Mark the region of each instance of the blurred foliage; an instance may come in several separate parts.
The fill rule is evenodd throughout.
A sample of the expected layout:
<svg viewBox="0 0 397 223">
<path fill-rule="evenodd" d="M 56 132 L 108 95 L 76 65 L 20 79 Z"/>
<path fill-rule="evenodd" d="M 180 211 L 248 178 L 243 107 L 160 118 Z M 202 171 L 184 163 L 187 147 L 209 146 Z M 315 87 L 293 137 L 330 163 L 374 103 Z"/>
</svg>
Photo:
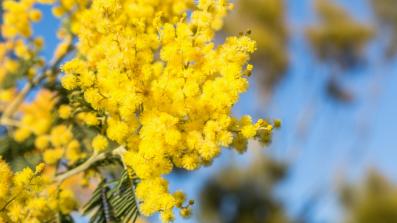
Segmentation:
<svg viewBox="0 0 397 223">
<path fill-rule="evenodd" d="M 0 156 L 9 163 L 10 166 L 15 170 L 22 170 L 25 166 L 34 167 L 39 163 L 40 159 L 40 155 L 36 151 L 32 151 L 31 149 L 34 143 L 34 139 L 30 138 L 23 143 L 16 142 L 9 134 L 4 134 L 0 134 Z M 1 133 L 5 130 L 0 130 Z"/>
<path fill-rule="evenodd" d="M 326 90 L 329 96 L 334 99 L 341 102 L 351 102 L 353 99 L 353 95 L 347 88 L 343 87 L 338 77 L 341 72 L 361 65 L 364 59 L 364 49 L 368 44 L 374 35 L 374 31 L 371 26 L 355 21 L 349 13 L 345 9 L 329 0 L 315 0 L 315 8 L 318 15 L 319 23 L 306 29 L 306 36 L 312 46 L 314 51 L 320 60 L 331 67 L 331 75 L 328 81 Z"/>
<path fill-rule="evenodd" d="M 390 57 L 394 57 L 396 55 L 397 51 L 397 1 L 395 0 L 372 0 L 371 2 L 374 9 L 375 14 L 377 17 L 381 25 L 381 28 L 386 30 L 387 34 L 390 38 L 388 44 L 386 52 L 386 56 Z"/>
<path fill-rule="evenodd" d="M 209 180 L 206 184 L 201 193 L 200 208 L 200 222 L 210 222 L 215 223 L 219 222 L 226 223 L 283 223 L 290 222 L 283 206 L 274 195 L 275 186 L 285 178 L 287 173 L 287 168 L 286 164 L 260 156 L 257 160 L 253 162 L 248 168 L 244 169 L 240 167 L 234 166 L 229 167 L 220 172 L 215 178 Z"/>
<path fill-rule="evenodd" d="M 356 185 L 343 185 L 341 192 L 341 200 L 346 212 L 346 217 L 345 222 L 350 223 L 393 223 L 397 222 L 397 186 L 392 184 L 392 183 L 379 173 L 375 171 L 371 171 L 368 175 L 365 181 Z"/>
<path fill-rule="evenodd" d="M 231 33 L 248 32 L 257 43 L 258 50 L 254 55 L 254 61 L 262 71 L 262 75 L 258 75 L 265 90 L 272 89 L 274 86 L 283 76 L 288 67 L 289 59 L 287 46 L 288 34 L 286 23 L 286 13 L 284 0 L 238 0 L 236 4 L 236 10 L 227 18 L 225 26 L 226 31 Z"/>
<path fill-rule="evenodd" d="M 327 82 L 326 89 L 327 94 L 333 99 L 337 100 L 336 101 L 348 103 L 353 101 L 354 100 L 354 96 L 352 92 L 347 88 L 341 85 L 341 84 L 338 79 L 334 76 L 331 76 L 330 80 Z"/>
<path fill-rule="evenodd" d="M 358 22 L 353 19 L 344 8 L 335 4 L 328 0 L 317 0 L 315 3 L 315 8 L 319 17 L 320 22 L 316 25 L 308 28 L 306 34 L 314 50 L 321 60 L 339 65 L 342 68 L 348 68 L 357 64 L 362 58 L 364 48 L 372 38 L 374 34 L 373 30 L 370 26 Z"/>
</svg>

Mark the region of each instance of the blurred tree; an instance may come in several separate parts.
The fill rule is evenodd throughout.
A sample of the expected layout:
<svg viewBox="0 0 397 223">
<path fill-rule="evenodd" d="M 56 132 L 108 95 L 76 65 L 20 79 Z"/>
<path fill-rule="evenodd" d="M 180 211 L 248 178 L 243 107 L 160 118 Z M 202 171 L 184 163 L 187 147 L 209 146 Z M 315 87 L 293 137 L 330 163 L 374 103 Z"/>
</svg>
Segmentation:
<svg viewBox="0 0 397 223">
<path fill-rule="evenodd" d="M 356 21 L 343 7 L 336 5 L 334 1 L 324 0 L 314 0 L 314 8 L 317 14 L 316 23 L 306 28 L 305 33 L 306 39 L 310 44 L 313 52 L 318 60 L 313 62 L 320 62 L 325 65 L 327 71 L 324 84 L 322 89 L 328 98 L 340 103 L 349 103 L 354 100 L 354 96 L 351 90 L 343 84 L 343 80 L 344 74 L 363 64 L 364 58 L 364 50 L 374 35 L 374 31 L 371 26 Z M 315 116 L 318 103 L 317 97 L 321 92 L 315 92 L 311 97 L 303 108 L 297 124 L 295 142 L 291 144 L 295 146 L 300 143 L 304 144 L 309 129 Z"/>
<path fill-rule="evenodd" d="M 254 55 L 254 61 L 258 68 L 262 70 L 262 75 L 257 75 L 263 85 L 261 89 L 268 93 L 283 76 L 288 67 L 288 48 L 287 50 L 288 33 L 285 19 L 286 15 L 285 4 L 284 0 L 238 0 L 236 4 L 237 10 L 228 17 L 226 21 L 225 30 L 231 33 L 246 32 L 251 33 L 252 37 L 257 43 L 258 50 Z"/>
<path fill-rule="evenodd" d="M 219 222 L 226 223 L 282 223 L 291 222 L 287 215 L 283 206 L 273 193 L 276 185 L 282 181 L 286 177 L 287 167 L 284 163 L 266 158 L 262 156 L 256 156 L 259 157 L 248 168 L 244 169 L 234 166 L 229 167 L 220 172 L 215 178 L 209 180 L 201 192 L 200 209 L 200 213 L 199 217 L 201 222 L 210 222 L 215 223 Z"/>
<path fill-rule="evenodd" d="M 348 90 L 342 87 L 338 78 L 339 74 L 344 71 L 353 68 L 362 63 L 364 56 L 362 52 L 374 35 L 374 31 L 370 26 L 357 22 L 350 16 L 346 10 L 328 0 L 317 0 L 315 3 L 315 8 L 319 17 L 320 22 L 316 25 L 308 28 L 306 31 L 307 38 L 312 46 L 314 51 L 320 60 L 330 66 L 331 66 L 333 74 L 332 73 L 327 85 L 327 93 L 333 98 L 345 102 L 351 101 L 353 96 Z"/>
<path fill-rule="evenodd" d="M 25 143 L 20 143 L 16 142 L 13 138 L 6 134 L 4 129 L 0 129 L 0 156 L 4 159 L 8 161 L 10 165 L 13 169 L 20 170 L 24 168 L 22 167 L 28 166 L 32 167 L 36 165 L 39 161 L 39 157 L 37 153 L 31 149 L 34 144 L 34 140 L 30 139 L 24 142 Z"/>
<path fill-rule="evenodd" d="M 343 185 L 341 192 L 341 199 L 346 211 L 345 222 L 350 223 L 397 223 L 397 186 L 394 185 L 379 173 L 375 171 L 371 171 L 368 175 L 366 180 L 363 183 L 355 185 Z"/>
<path fill-rule="evenodd" d="M 385 31 L 386 31 L 388 39 L 388 44 L 386 52 L 386 56 L 389 57 L 393 57 L 396 55 L 397 51 L 397 1 L 393 0 L 371 0 L 372 5 L 374 9 L 375 14 L 377 17 L 378 21 L 381 26 L 379 27 Z"/>
<path fill-rule="evenodd" d="M 314 26 L 308 28 L 306 34 L 315 52 L 323 62 L 334 64 L 334 63 L 344 68 L 349 68 L 357 64 L 363 58 L 363 49 L 372 38 L 374 33 L 372 29 L 367 25 L 362 24 L 356 21 L 348 14 L 346 10 L 339 6 L 332 3 L 328 0 L 317 0 L 315 6 L 319 19 L 320 23 Z"/>
<path fill-rule="evenodd" d="M 376 116 L 380 110 L 379 102 L 383 93 L 387 90 L 386 86 L 392 75 L 390 75 L 390 66 L 394 66 L 391 60 L 395 58 L 397 51 L 397 1 L 393 0 L 371 0 L 370 2 L 377 22 L 376 31 L 377 37 L 376 48 L 381 50 L 375 52 L 378 54 L 374 60 L 371 63 L 373 75 L 367 90 L 369 94 L 365 97 L 367 102 L 367 108 L 363 110 L 359 116 L 357 123 L 357 130 L 356 143 L 353 144 L 351 155 L 354 162 L 366 153 L 365 151 L 369 149 L 369 141 L 373 132 L 373 127 L 371 124 L 371 116 Z M 357 153 L 358 149 L 361 153 Z"/>
</svg>

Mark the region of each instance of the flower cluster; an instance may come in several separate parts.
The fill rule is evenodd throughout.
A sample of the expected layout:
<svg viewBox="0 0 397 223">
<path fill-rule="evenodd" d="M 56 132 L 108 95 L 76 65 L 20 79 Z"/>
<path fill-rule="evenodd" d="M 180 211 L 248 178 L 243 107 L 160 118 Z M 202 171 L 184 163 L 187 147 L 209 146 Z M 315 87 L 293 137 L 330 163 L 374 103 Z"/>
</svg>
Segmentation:
<svg viewBox="0 0 397 223">
<path fill-rule="evenodd" d="M 31 22 L 37 22 L 41 20 L 41 12 L 33 7 L 35 3 L 39 2 L 38 0 L 20 0 L 22 1 L 5 0 L 3 4 L 4 9 L 6 13 L 3 18 L 4 18 L 4 23 L 2 27 L 2 33 L 3 37 L 8 38 L 12 38 L 17 36 L 30 37 L 32 34 Z M 40 1 L 41 2 L 45 1 Z"/>
<path fill-rule="evenodd" d="M 32 134 L 39 138 L 44 134 L 47 133 L 51 126 L 53 121 L 53 116 L 52 111 L 55 105 L 54 94 L 46 90 L 41 90 L 37 95 L 36 99 L 31 103 L 26 103 L 21 106 L 20 113 L 22 117 L 18 124 L 18 127 L 14 133 L 14 137 L 16 141 L 21 142 L 25 141 Z M 38 148 L 43 148 L 43 146 L 38 146 Z"/>
<path fill-rule="evenodd" d="M 43 153 L 43 160 L 46 164 L 55 165 L 63 158 L 71 165 L 75 163 L 79 160 L 85 157 L 86 154 L 82 153 L 80 149 L 80 143 L 74 136 L 72 130 L 72 126 L 63 124 L 55 124 L 56 116 L 54 113 L 54 108 L 57 102 L 57 99 L 55 94 L 47 90 L 42 90 L 37 94 L 36 98 L 32 103 L 23 103 L 19 112 L 18 113 L 23 117 L 16 123 L 17 127 L 13 134 L 15 140 L 20 143 L 26 141 L 29 137 L 33 136 L 34 140 L 34 146 L 38 151 Z M 66 110 L 63 106 L 58 110 Z M 58 115 L 61 116 L 62 112 Z"/>
<path fill-rule="evenodd" d="M 187 200 L 182 191 L 170 192 L 169 183 L 164 177 L 176 168 L 192 171 L 211 163 L 221 152 L 221 148 L 231 148 L 241 153 L 247 150 L 248 139 L 256 139 L 265 144 L 270 142 L 273 129 L 281 123 L 260 119 L 254 122 L 250 116 L 232 117 L 232 109 L 248 86 L 247 76 L 253 72 L 253 65 L 248 63 L 251 55 L 256 49 L 256 43 L 250 38 L 249 34 L 229 37 L 222 41 L 216 40 L 216 32 L 222 28 L 224 18 L 234 5 L 226 0 L 152 0 L 148 1 L 120 0 L 4 0 L 3 7 L 2 37 L 5 41 L 0 44 L 0 124 L 5 127 L 4 138 L 11 135 L 11 144 L 22 148 L 18 150 L 25 158 L 34 153 L 40 157 L 31 163 L 44 162 L 48 168 L 44 178 L 42 164 L 34 171 L 28 168 L 14 174 L 4 160 L 0 162 L 0 222 L 40 222 L 51 221 L 50 216 L 68 215 L 76 206 L 73 194 L 62 182 L 72 176 L 90 187 L 100 182 L 96 191 L 114 189 L 108 182 L 127 182 L 125 172 L 117 179 L 124 168 L 133 181 L 129 181 L 131 196 L 136 195 L 140 212 L 145 215 L 160 213 L 163 223 L 174 220 L 173 208 L 178 208 L 182 217 L 189 217 L 194 200 Z M 54 49 L 52 61 L 47 61 L 40 56 L 44 41 L 33 33 L 32 24 L 41 20 L 41 13 L 36 4 L 50 4 L 54 16 L 63 22 L 56 34 L 61 43 Z M 90 207 L 94 210 L 102 210 L 115 203 L 110 197 L 106 207 Z M 122 201 L 128 202 L 128 208 L 136 202 L 132 197 Z M 35 95 L 34 100 L 25 100 L 28 95 Z M 104 168 L 117 162 L 117 168 Z M 116 214 L 125 213 L 127 209 L 123 207 Z M 7 158 L 12 167 L 14 160 Z M 124 220 L 126 216 L 114 216 Z M 99 199 L 106 199 L 107 193 Z M 25 84 L 20 89 L 17 84 Z M 134 214 L 132 210 L 127 217 Z"/>
<path fill-rule="evenodd" d="M 3 105 L 0 110 L 3 110 L 15 96 L 16 89 L 15 91 L 16 80 L 22 76 L 31 79 L 44 64 L 43 59 L 38 56 L 44 44 L 43 39 L 39 37 L 33 36 L 32 23 L 38 23 L 41 19 L 41 11 L 33 7 L 37 3 L 46 3 L 46 0 L 23 0 L 19 1 L 9 0 L 2 1 L 3 17 L 1 28 L 1 33 L 2 41 L 0 44 L 0 104 Z"/>
<path fill-rule="evenodd" d="M 178 200 L 175 195 L 168 192 L 168 183 L 161 177 L 170 173 L 174 167 L 194 170 L 203 165 L 208 165 L 220 152 L 222 147 L 233 147 L 242 153 L 246 148 L 248 139 L 256 137 L 265 142 L 269 141 L 273 126 L 263 119 L 254 124 L 249 116 L 245 116 L 239 120 L 231 116 L 232 106 L 238 101 L 239 95 L 247 90 L 248 82 L 244 75 L 253 68 L 247 64 L 251 53 L 255 51 L 255 42 L 245 35 L 227 38 L 223 44 L 218 45 L 214 43 L 215 32 L 221 28 L 223 18 L 233 5 L 224 0 L 214 1 L 202 0 L 196 5 L 189 1 L 154 1 L 146 2 L 122 0 L 97 0 L 86 10 L 82 10 L 76 17 L 72 30 L 78 38 L 78 55 L 62 67 L 65 75 L 62 79 L 62 86 L 73 92 L 82 92 L 85 100 L 104 122 L 100 124 L 109 139 L 129 149 L 124 156 L 124 163 L 133 170 L 141 180 L 137 187 L 137 196 L 142 202 L 140 207 L 142 214 L 149 215 L 161 211 L 163 221 L 167 222 L 173 219 L 172 210 L 175 206 L 184 207 Z M 101 137 L 94 140 L 93 146 L 100 151 L 106 144 Z"/>
<path fill-rule="evenodd" d="M 43 175 L 44 168 L 44 164 L 37 165 L 34 172 L 31 168 L 25 168 L 19 172 L 13 173 L 8 165 L 0 158 L 0 178 L 2 179 L 0 182 L 0 222 L 25 222 L 32 223 L 52 221 L 58 211 L 64 214 L 70 213 L 72 211 L 76 208 L 76 204 L 73 193 L 68 190 L 59 190 L 49 187 L 49 179 Z"/>
</svg>

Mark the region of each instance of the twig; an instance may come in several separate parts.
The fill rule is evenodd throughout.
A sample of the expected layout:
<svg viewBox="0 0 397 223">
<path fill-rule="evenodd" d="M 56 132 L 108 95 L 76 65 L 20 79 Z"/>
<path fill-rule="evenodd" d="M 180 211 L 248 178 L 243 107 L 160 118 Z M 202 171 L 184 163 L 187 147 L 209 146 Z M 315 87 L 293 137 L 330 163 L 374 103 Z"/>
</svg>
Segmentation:
<svg viewBox="0 0 397 223">
<path fill-rule="evenodd" d="M 117 155 L 121 157 L 126 151 L 127 150 L 123 146 L 119 146 L 110 153 L 103 153 L 97 154 L 95 153 L 88 159 L 85 162 L 78 166 L 55 177 L 54 181 L 57 182 L 61 182 L 70 177 L 74 175 L 84 171 L 91 167 L 93 164 L 99 161 L 103 160 L 110 155 Z"/>
<path fill-rule="evenodd" d="M 19 121 L 11 119 L 2 119 L 2 120 L 1 124 L 3 125 L 17 127 L 21 127 L 21 123 Z"/>
<path fill-rule="evenodd" d="M 7 106 L 1 118 L 1 124 L 5 123 L 12 115 L 17 110 L 19 106 L 23 101 L 26 96 L 33 86 L 34 85 L 30 82 L 28 82 L 18 94 L 14 100 L 13 100 L 9 106 Z"/>
</svg>

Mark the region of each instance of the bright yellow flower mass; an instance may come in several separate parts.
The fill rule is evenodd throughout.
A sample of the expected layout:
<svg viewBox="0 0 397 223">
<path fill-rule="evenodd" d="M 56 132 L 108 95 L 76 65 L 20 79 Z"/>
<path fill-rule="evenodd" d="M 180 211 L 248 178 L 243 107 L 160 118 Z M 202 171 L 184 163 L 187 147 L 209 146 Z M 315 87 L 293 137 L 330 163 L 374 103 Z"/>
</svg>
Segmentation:
<svg viewBox="0 0 397 223">
<path fill-rule="evenodd" d="M 137 196 L 142 201 L 141 210 L 143 214 L 150 215 L 160 210 L 164 216 L 163 219 L 173 218 L 169 214 L 170 210 L 176 206 L 176 199 L 168 191 L 168 187 L 162 176 L 171 172 L 174 167 L 193 170 L 212 161 L 220 152 L 222 147 L 228 147 L 238 144 L 238 150 L 245 150 L 247 139 L 262 135 L 262 141 L 267 141 L 266 134 L 260 135 L 258 131 L 265 131 L 270 135 L 271 129 L 266 121 L 259 120 L 255 125 L 248 116 L 239 121 L 231 116 L 231 109 L 249 85 L 244 73 L 253 69 L 248 63 L 251 54 L 255 51 L 255 42 L 247 36 L 228 37 L 223 44 L 218 45 L 214 43 L 215 32 L 221 28 L 223 18 L 233 5 L 223 0 L 216 1 L 202 0 L 195 6 L 192 1 L 159 1 L 97 0 L 88 9 L 80 12 L 76 17 L 76 23 L 71 27 L 79 39 L 77 56 L 62 67 L 65 73 L 62 82 L 64 87 L 72 91 L 82 91 L 85 99 L 98 114 L 103 114 L 108 121 L 103 127 L 107 129 L 107 137 L 128 148 L 124 158 L 126 165 L 132 168 L 141 180 L 137 187 Z M 135 144 L 129 144 L 129 140 L 135 140 Z"/>
<path fill-rule="evenodd" d="M 29 168 L 25 168 L 19 172 L 13 173 L 8 165 L 0 158 L 0 222 L 46 222 L 51 220 L 60 207 L 64 207 L 61 209 L 67 213 L 69 213 L 77 208 L 74 199 L 74 195 L 68 190 L 63 190 L 60 197 L 58 197 L 57 193 L 51 193 L 49 188 L 45 188 L 49 181 L 49 180 L 43 173 L 45 166 L 43 163 L 36 166 L 35 171 Z M 60 205 L 60 202 L 67 203 L 69 208 L 65 210 L 65 205 Z M 68 196 L 62 196 L 65 192 Z"/>
<path fill-rule="evenodd" d="M 164 176 L 172 172 L 175 167 L 192 171 L 209 164 L 221 153 L 222 148 L 233 148 L 240 152 L 246 151 L 248 139 L 256 139 L 265 144 L 270 142 L 273 124 L 263 119 L 253 122 L 250 116 L 232 117 L 232 109 L 248 86 L 247 76 L 251 74 L 253 67 L 249 62 L 250 56 L 256 49 L 256 43 L 247 35 L 228 37 L 220 43 L 215 42 L 216 32 L 222 28 L 224 18 L 234 5 L 226 0 L 94 0 L 24 0 L 20 1 L 6 0 L 4 4 L 6 22 L 2 27 L 5 37 L 16 44 L 15 54 L 24 60 L 30 60 L 38 56 L 33 45 L 40 49 L 43 45 L 41 38 L 29 44 L 20 40 L 29 37 L 32 32 L 30 24 L 41 19 L 41 12 L 34 8 L 35 3 L 54 4 L 53 14 L 61 19 L 67 17 L 67 25 L 57 32 L 61 42 L 54 52 L 54 61 L 61 61 L 70 50 L 75 50 L 72 58 L 61 66 L 62 76 L 60 83 L 64 89 L 57 89 L 56 67 L 44 72 L 44 79 L 54 86 L 56 93 L 42 91 L 41 96 L 19 113 L 22 118 L 15 126 L 14 139 L 22 143 L 30 137 L 34 138 L 34 147 L 43 154 L 40 158 L 55 171 L 53 182 L 48 183 L 47 187 L 61 182 L 73 174 L 84 172 L 86 178 L 97 176 L 101 173 L 89 165 L 113 155 L 119 155 L 124 169 L 137 179 L 135 188 L 140 212 L 145 215 L 160 213 L 163 223 L 174 220 L 173 210 L 178 207 L 181 217 L 190 216 L 192 201 L 188 201 L 182 191 L 171 192 Z M 57 210 L 64 214 L 75 209 L 74 197 L 66 190 L 58 191 Z M 12 202 L 7 208 L 10 221 L 18 223 L 22 209 L 21 204 Z M 13 185 L 27 184 L 24 180 L 32 178 L 36 175 L 27 169 L 13 176 Z M 34 209 L 53 210 L 42 199 L 28 201 L 27 206 Z M 1 64 L 10 64 L 7 69 L 0 67 L 0 78 L 16 69 L 9 57 L 3 56 Z M 12 175 L 5 163 L 0 163 L 0 173 L 6 179 L 11 179 Z M 0 201 L 8 192 L 1 192 L 1 188 L 9 188 L 8 181 L 0 184 Z M 10 54 L 8 45 L 0 46 L 0 56 Z M 6 102 L 9 98 L 10 90 L 1 94 Z M 38 63 L 31 72 L 33 76 L 42 63 Z M 36 80 L 28 76 L 27 80 Z"/>
</svg>

